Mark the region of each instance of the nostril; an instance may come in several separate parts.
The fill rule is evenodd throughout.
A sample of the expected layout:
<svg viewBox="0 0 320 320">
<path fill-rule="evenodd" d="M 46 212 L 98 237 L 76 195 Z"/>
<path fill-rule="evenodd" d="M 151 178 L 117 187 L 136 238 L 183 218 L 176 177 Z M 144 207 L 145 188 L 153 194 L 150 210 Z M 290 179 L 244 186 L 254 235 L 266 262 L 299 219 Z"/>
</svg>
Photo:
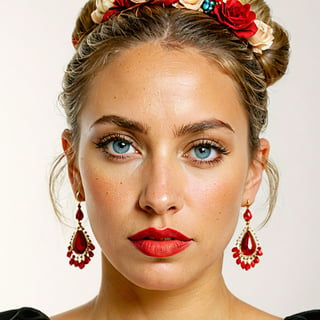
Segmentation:
<svg viewBox="0 0 320 320">
<path fill-rule="evenodd" d="M 164 208 L 158 208 L 157 210 L 150 205 L 145 205 L 144 208 L 145 211 L 149 213 L 157 213 L 159 214 L 173 212 L 177 211 L 177 207 L 175 206 L 171 206 L 166 209 Z"/>
<path fill-rule="evenodd" d="M 152 207 L 150 205 L 146 205 L 145 208 L 147 211 L 153 211 Z"/>
</svg>

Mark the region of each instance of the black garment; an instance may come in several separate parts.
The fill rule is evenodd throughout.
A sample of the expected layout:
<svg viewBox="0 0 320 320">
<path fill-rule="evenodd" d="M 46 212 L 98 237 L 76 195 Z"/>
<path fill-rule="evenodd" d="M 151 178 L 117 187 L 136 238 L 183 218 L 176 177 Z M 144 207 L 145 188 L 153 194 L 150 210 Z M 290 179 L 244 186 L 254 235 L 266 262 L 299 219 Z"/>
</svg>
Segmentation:
<svg viewBox="0 0 320 320">
<path fill-rule="evenodd" d="M 313 311 L 308 311 L 293 315 L 285 318 L 284 320 L 320 320 L 320 310 L 311 310 Z M 1 316 L 0 319 L 1 320 Z"/>
<path fill-rule="evenodd" d="M 0 320 L 49 320 L 49 319 L 46 315 L 39 311 L 32 308 L 20 308 L 22 309 L 13 310 L 2 312 L 0 312 Z"/>
<path fill-rule="evenodd" d="M 2 312 L 0 312 L 0 320 L 49 320 L 49 318 L 45 315 L 39 311 L 31 308 L 21 308 L 21 309 Z M 308 311 L 284 318 L 284 320 L 320 320 L 320 310 L 311 310 L 313 311 Z"/>
</svg>

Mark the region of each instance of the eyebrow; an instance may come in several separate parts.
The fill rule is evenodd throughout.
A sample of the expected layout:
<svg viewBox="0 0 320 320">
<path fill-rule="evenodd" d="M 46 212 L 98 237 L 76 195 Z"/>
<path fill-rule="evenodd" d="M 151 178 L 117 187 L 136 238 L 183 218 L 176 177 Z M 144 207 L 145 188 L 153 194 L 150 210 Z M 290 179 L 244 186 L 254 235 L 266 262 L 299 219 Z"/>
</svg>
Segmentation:
<svg viewBox="0 0 320 320">
<path fill-rule="evenodd" d="M 185 125 L 182 126 L 175 131 L 175 136 L 178 137 L 186 135 L 200 132 L 211 129 L 216 129 L 223 128 L 235 133 L 234 129 L 227 123 L 217 119 L 211 119 Z M 147 125 L 144 125 L 136 121 L 128 119 L 127 118 L 114 115 L 104 115 L 95 121 L 90 127 L 91 128 L 96 125 L 105 124 L 109 124 L 111 123 L 116 125 L 121 128 L 136 131 L 140 133 L 147 134 L 148 130 L 149 129 Z"/>
<path fill-rule="evenodd" d="M 175 135 L 177 137 L 190 134 L 196 133 L 211 129 L 220 129 L 218 128 L 226 129 L 232 132 L 233 133 L 235 133 L 234 129 L 232 128 L 230 124 L 227 123 L 217 119 L 210 119 L 212 120 L 207 120 L 195 123 L 184 125 L 176 130 Z"/>
<path fill-rule="evenodd" d="M 90 127 L 91 128 L 95 126 L 95 125 L 104 124 L 108 124 L 112 123 L 121 128 L 136 131 L 141 133 L 146 134 L 148 130 L 147 126 L 133 120 L 132 120 L 122 117 L 114 115 L 105 115 L 95 121 Z"/>
</svg>

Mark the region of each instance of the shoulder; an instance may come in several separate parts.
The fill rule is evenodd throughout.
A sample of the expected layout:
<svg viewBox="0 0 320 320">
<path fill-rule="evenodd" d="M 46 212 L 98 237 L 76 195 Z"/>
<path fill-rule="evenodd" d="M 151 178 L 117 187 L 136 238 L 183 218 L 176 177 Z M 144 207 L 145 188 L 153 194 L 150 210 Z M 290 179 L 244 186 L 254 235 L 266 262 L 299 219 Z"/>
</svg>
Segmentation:
<svg viewBox="0 0 320 320">
<path fill-rule="evenodd" d="M 320 320 L 320 310 L 310 310 L 312 311 L 307 311 L 297 314 L 284 318 L 284 320 Z"/>
<path fill-rule="evenodd" d="M 44 314 L 38 310 L 32 308 L 28 308 L 24 307 L 26 308 L 21 308 L 19 309 L 0 312 L 0 320 L 49 320 L 49 318 Z"/>
</svg>

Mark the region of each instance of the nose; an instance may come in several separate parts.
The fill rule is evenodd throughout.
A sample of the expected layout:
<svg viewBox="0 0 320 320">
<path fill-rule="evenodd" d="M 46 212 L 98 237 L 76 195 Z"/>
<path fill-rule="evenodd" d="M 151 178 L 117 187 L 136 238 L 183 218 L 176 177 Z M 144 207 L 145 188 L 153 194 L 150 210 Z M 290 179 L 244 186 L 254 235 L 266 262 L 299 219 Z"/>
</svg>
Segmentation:
<svg viewBox="0 0 320 320">
<path fill-rule="evenodd" d="M 159 163 L 150 164 L 143 173 L 143 180 L 144 178 L 143 188 L 139 198 L 139 205 L 141 209 L 148 213 L 157 214 L 159 215 L 169 213 L 173 214 L 181 210 L 183 206 L 183 178 L 178 167 L 168 163 L 161 164 Z"/>
</svg>

